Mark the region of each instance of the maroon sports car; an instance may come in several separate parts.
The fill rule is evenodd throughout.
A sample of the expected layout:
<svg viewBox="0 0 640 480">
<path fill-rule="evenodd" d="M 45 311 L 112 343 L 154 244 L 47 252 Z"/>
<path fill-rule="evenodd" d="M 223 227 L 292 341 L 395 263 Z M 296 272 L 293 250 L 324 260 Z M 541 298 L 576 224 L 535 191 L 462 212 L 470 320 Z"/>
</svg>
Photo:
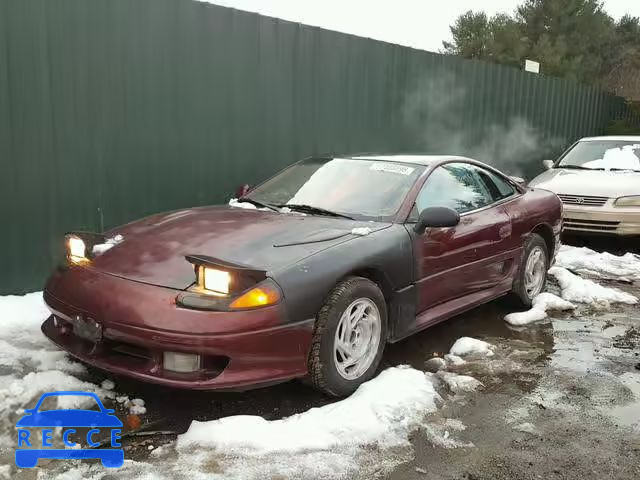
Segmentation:
<svg viewBox="0 0 640 480">
<path fill-rule="evenodd" d="M 525 188 L 493 168 L 468 158 L 445 156 L 376 156 L 313 158 L 292 165 L 228 205 L 194 208 L 159 214 L 98 234 L 77 232 L 66 235 L 67 260 L 50 278 L 43 294 L 52 314 L 41 327 L 46 336 L 73 356 L 97 368 L 151 382 L 194 389 L 247 389 L 305 376 L 316 388 L 333 395 L 347 395 L 376 373 L 386 342 L 395 342 L 468 309 L 509 293 L 526 305 L 544 288 L 547 270 L 558 248 L 561 229 L 561 202 L 552 192 Z"/>
</svg>

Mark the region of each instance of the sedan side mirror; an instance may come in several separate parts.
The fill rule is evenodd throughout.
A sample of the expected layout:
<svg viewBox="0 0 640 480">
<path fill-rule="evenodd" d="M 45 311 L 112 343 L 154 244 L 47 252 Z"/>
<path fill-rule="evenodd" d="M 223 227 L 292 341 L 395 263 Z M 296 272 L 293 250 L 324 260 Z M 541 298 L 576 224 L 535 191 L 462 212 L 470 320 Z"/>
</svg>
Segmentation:
<svg viewBox="0 0 640 480">
<path fill-rule="evenodd" d="M 235 198 L 241 198 L 247 195 L 251 188 L 249 184 L 245 184 L 240 186 L 236 189 L 235 196 Z"/>
<path fill-rule="evenodd" d="M 545 168 L 548 170 L 552 168 L 553 168 L 555 162 L 552 160 L 543 160 L 543 162 L 542 162 Z"/>
<path fill-rule="evenodd" d="M 448 207 L 438 206 L 425 208 L 420 214 L 414 230 L 417 234 L 423 234 L 427 228 L 433 228 L 452 227 L 457 226 L 460 220 L 460 216 L 458 212 Z"/>
</svg>

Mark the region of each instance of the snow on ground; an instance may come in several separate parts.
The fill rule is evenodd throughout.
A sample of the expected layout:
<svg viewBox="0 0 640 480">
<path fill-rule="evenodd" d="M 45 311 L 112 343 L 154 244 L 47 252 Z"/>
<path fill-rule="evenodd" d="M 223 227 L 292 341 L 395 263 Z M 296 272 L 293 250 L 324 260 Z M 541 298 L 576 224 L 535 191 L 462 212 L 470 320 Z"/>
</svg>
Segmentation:
<svg viewBox="0 0 640 480">
<path fill-rule="evenodd" d="M 444 357 L 445 363 L 446 361 L 447 366 L 459 366 L 465 364 L 466 362 L 464 359 L 457 355 L 449 354 L 445 354 Z"/>
<path fill-rule="evenodd" d="M 505 321 L 511 325 L 518 326 L 526 325 L 546 318 L 548 310 L 570 310 L 575 308 L 575 305 L 551 293 L 545 292 L 536 296 L 533 300 L 531 309 L 527 311 L 511 313 L 505 316 Z"/>
<path fill-rule="evenodd" d="M 483 385 L 482 383 L 473 377 L 444 371 L 440 371 L 435 375 L 445 383 L 447 387 L 452 393 L 457 394 L 471 392 L 476 390 Z"/>
<path fill-rule="evenodd" d="M 42 294 L 38 292 L 20 296 L 0 296 L 0 446 L 14 446 L 14 425 L 25 409 L 33 407 L 40 395 L 47 391 L 72 390 L 96 392 L 102 400 L 115 398 L 114 383 L 106 379 L 100 386 L 81 379 L 86 373 L 84 366 L 70 359 L 44 336 L 40 329 L 42 323 L 50 314 L 43 301 Z M 58 408 L 93 408 L 96 402 L 89 398 L 68 396 L 56 398 Z"/>
<path fill-rule="evenodd" d="M 464 337 L 457 339 L 451 348 L 449 354 L 461 357 L 470 355 L 479 356 L 490 356 L 494 355 L 493 350 L 494 346 L 487 342 L 469 337 Z"/>
<path fill-rule="evenodd" d="M 556 258 L 556 266 L 562 267 L 573 271 L 579 274 L 587 274 L 603 278 L 629 280 L 640 280 L 640 255 L 629 253 L 621 256 L 617 256 L 607 252 L 600 253 L 585 247 L 575 247 L 566 245 L 562 245 Z"/>
<path fill-rule="evenodd" d="M 616 303 L 637 304 L 638 298 L 630 294 L 614 288 L 605 287 L 587 279 L 582 278 L 572 273 L 565 268 L 554 266 L 549 270 L 549 274 L 555 277 L 560 285 L 562 291 L 561 295 L 563 299 L 573 302 L 585 303 L 603 307 L 607 307 L 611 303 Z"/>
<path fill-rule="evenodd" d="M 258 416 L 238 415 L 205 422 L 193 421 L 187 432 L 178 436 L 177 442 L 156 448 L 146 462 L 125 460 L 125 465 L 115 473 L 121 478 L 145 477 L 156 479 L 177 477 L 250 480 L 301 478 L 376 478 L 414 457 L 408 435 L 416 428 L 422 428 L 433 445 L 445 448 L 457 448 L 474 446 L 451 437 L 452 433 L 464 431 L 466 426 L 458 420 L 429 415 L 435 412 L 443 400 L 437 389 L 450 385 L 461 393 L 469 392 L 480 384 L 474 378 L 450 374 L 440 377 L 405 366 L 386 369 L 375 378 L 364 384 L 350 397 L 282 419 L 270 421 Z M 99 478 L 105 471 L 98 466 L 80 465 L 63 478 Z"/>
<path fill-rule="evenodd" d="M 406 444 L 408 434 L 413 427 L 417 426 L 425 414 L 436 410 L 436 401 L 442 400 L 434 387 L 431 375 L 407 367 L 394 367 L 386 370 L 372 380 L 364 384 L 351 396 L 343 400 L 280 420 L 269 421 L 257 416 L 233 416 L 207 422 L 193 421 L 188 431 L 178 437 L 177 446 L 178 451 L 188 451 L 195 447 L 214 448 L 231 453 L 257 455 L 275 452 L 296 452 L 314 450 L 324 450 L 354 446 L 375 444 L 384 447 Z"/>
</svg>

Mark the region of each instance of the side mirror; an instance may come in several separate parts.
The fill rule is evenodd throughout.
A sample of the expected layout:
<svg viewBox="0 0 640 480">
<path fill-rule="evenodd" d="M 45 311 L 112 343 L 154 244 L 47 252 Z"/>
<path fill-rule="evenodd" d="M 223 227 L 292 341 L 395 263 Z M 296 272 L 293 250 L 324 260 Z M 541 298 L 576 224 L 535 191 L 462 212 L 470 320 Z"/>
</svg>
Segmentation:
<svg viewBox="0 0 640 480">
<path fill-rule="evenodd" d="M 523 178 L 515 176 L 509 176 L 509 178 L 517 183 L 522 186 L 526 186 L 526 182 Z"/>
<path fill-rule="evenodd" d="M 429 207 L 423 210 L 420 214 L 417 222 L 414 228 L 414 231 L 419 234 L 423 234 L 427 228 L 455 227 L 459 223 L 460 219 L 459 213 L 448 207 L 437 206 L 435 207 Z"/>
<path fill-rule="evenodd" d="M 249 192 L 251 188 L 249 184 L 245 184 L 240 186 L 236 189 L 235 196 L 235 198 L 241 198 L 245 196 Z"/>
<path fill-rule="evenodd" d="M 555 162 L 552 160 L 543 160 L 543 166 L 548 170 L 552 168 Z"/>
</svg>

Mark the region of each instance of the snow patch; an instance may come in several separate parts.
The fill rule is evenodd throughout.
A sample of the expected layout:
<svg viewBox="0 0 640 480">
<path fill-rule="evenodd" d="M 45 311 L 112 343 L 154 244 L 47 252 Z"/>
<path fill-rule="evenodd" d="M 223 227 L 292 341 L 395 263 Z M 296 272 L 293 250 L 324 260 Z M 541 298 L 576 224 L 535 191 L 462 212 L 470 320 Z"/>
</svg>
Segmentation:
<svg viewBox="0 0 640 480">
<path fill-rule="evenodd" d="M 537 431 L 536 426 L 531 423 L 527 422 L 516 425 L 516 426 L 512 428 L 515 429 L 514 430 L 526 433 L 534 434 L 538 432 Z"/>
<path fill-rule="evenodd" d="M 440 371 L 435 375 L 443 381 L 451 392 L 455 394 L 468 393 L 476 390 L 483 385 L 480 381 L 470 376 L 456 374 L 451 372 Z"/>
<path fill-rule="evenodd" d="M 620 256 L 613 255 L 607 252 L 600 253 L 585 247 L 575 247 L 562 244 L 556 258 L 556 266 L 562 267 L 573 271 L 577 273 L 588 274 L 601 278 L 627 280 L 640 280 L 640 255 L 630 253 Z"/>
<path fill-rule="evenodd" d="M 115 384 L 113 381 L 106 379 L 101 383 L 101 388 L 105 389 L 106 390 L 112 390 L 115 388 Z"/>
<path fill-rule="evenodd" d="M 638 298 L 630 294 L 614 288 L 605 287 L 587 279 L 582 278 L 561 267 L 555 266 L 549 270 L 549 274 L 554 276 L 559 283 L 562 291 L 562 298 L 569 301 L 590 304 L 597 306 L 607 307 L 611 303 L 616 303 L 637 304 Z"/>
<path fill-rule="evenodd" d="M 103 243 L 94 245 L 91 253 L 98 255 L 102 254 L 120 243 L 124 240 L 123 236 L 118 234 L 113 237 L 109 238 Z"/>
<path fill-rule="evenodd" d="M 425 413 L 436 411 L 436 402 L 441 400 L 440 395 L 435 391 L 432 376 L 408 367 L 394 367 L 386 370 L 372 380 L 360 386 L 354 394 L 343 400 L 280 420 L 269 421 L 257 416 L 234 416 L 207 422 L 193 421 L 187 432 L 179 436 L 177 442 L 177 451 L 190 451 L 195 447 L 214 448 L 235 454 L 259 455 L 277 452 L 300 452 L 312 450 L 324 450 L 369 444 L 376 444 L 382 447 L 388 447 L 407 444 L 410 430 L 418 425 Z"/>
<path fill-rule="evenodd" d="M 253 204 L 248 202 L 240 202 L 235 198 L 231 198 L 228 203 L 228 205 L 232 207 L 245 209 L 252 210 L 257 210 L 257 206 Z"/>
<path fill-rule="evenodd" d="M 601 168 L 605 170 L 609 170 L 614 168 L 619 169 L 640 170 L 640 152 L 636 153 L 636 150 L 640 150 L 640 144 L 635 144 L 631 145 L 626 145 L 609 149 L 604 153 L 603 158 L 587 162 L 582 165 L 583 167 L 592 168 Z"/>
<path fill-rule="evenodd" d="M 361 236 L 366 236 L 370 234 L 372 232 L 371 228 L 367 227 L 356 227 L 358 228 L 354 228 L 351 230 L 351 234 Z"/>
<path fill-rule="evenodd" d="M 452 346 L 449 353 L 460 357 L 471 355 L 484 356 L 488 357 L 494 355 L 493 350 L 494 346 L 487 342 L 469 337 L 460 337 Z"/>
<path fill-rule="evenodd" d="M 112 390 L 115 386 L 112 381 L 106 380 L 99 386 L 77 377 L 87 372 L 83 366 L 67 357 L 66 353 L 60 350 L 43 335 L 40 329 L 42 323 L 50 314 L 42 298 L 42 293 L 38 292 L 20 296 L 0 296 L 0 367 L 8 373 L 0 378 L 0 447 L 9 447 L 14 445 L 15 423 L 24 412 L 24 408 L 31 408 L 42 393 L 52 391 L 70 390 L 96 392 L 102 400 L 112 399 L 117 395 Z M 62 396 L 51 399 L 57 402 L 57 408 L 95 408 L 95 401 L 89 397 L 75 396 Z"/>
<path fill-rule="evenodd" d="M 575 308 L 575 305 L 551 293 L 545 292 L 536 296 L 533 300 L 531 309 L 527 311 L 511 313 L 505 316 L 505 321 L 511 325 L 518 326 L 526 325 L 546 318 L 548 310 L 570 310 Z"/>
<path fill-rule="evenodd" d="M 236 208 L 246 209 L 250 210 L 269 211 L 274 211 L 270 209 L 265 207 L 258 208 L 256 205 L 248 202 L 243 202 L 237 201 L 239 200 L 235 198 L 231 198 L 228 203 L 229 206 Z"/>
<path fill-rule="evenodd" d="M 461 432 L 466 430 L 466 426 L 460 420 L 447 418 L 441 423 L 433 423 L 424 425 L 423 429 L 428 439 L 434 446 L 442 448 L 467 448 L 474 447 L 473 443 L 455 439 L 451 434 L 451 432 Z"/>
<path fill-rule="evenodd" d="M 130 414 L 135 415 L 141 415 L 146 413 L 146 409 L 144 400 L 139 398 L 134 398 L 127 403 L 128 408 Z"/>
<path fill-rule="evenodd" d="M 459 366 L 465 364 L 466 362 L 464 359 L 459 356 L 451 354 L 444 354 L 444 359 L 447 364 L 447 366 Z"/>
</svg>

